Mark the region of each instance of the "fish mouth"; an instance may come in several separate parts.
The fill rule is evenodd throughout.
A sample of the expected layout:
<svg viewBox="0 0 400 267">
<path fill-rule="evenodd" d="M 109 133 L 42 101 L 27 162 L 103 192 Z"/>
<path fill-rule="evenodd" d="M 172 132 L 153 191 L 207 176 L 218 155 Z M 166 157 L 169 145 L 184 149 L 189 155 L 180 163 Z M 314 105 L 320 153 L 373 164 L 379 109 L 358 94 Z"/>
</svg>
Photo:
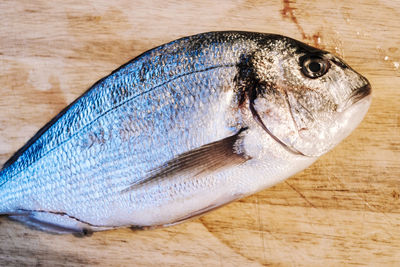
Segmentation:
<svg viewBox="0 0 400 267">
<path fill-rule="evenodd" d="M 367 80 L 367 84 L 363 85 L 365 86 L 360 87 L 354 91 L 353 92 L 350 97 L 352 104 L 354 104 L 358 102 L 362 99 L 370 95 L 371 93 L 371 87 L 369 82 Z"/>
</svg>

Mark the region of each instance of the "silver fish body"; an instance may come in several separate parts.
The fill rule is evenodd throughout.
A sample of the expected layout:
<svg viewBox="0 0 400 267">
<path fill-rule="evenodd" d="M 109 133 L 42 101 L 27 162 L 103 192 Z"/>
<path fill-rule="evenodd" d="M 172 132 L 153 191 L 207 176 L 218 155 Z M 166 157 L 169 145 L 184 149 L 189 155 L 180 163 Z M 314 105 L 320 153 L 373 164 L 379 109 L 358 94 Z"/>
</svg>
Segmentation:
<svg viewBox="0 0 400 267">
<path fill-rule="evenodd" d="M 153 49 L 137 57 L 94 85 L 44 127 L 5 164 L 0 174 L 0 213 L 37 228 L 56 233 L 78 233 L 130 226 L 142 228 L 175 224 L 261 190 L 278 182 L 305 168 L 349 134 L 363 118 L 370 104 L 370 87 L 368 81 L 335 56 L 284 36 L 244 32 L 211 32 L 183 38 Z"/>
</svg>

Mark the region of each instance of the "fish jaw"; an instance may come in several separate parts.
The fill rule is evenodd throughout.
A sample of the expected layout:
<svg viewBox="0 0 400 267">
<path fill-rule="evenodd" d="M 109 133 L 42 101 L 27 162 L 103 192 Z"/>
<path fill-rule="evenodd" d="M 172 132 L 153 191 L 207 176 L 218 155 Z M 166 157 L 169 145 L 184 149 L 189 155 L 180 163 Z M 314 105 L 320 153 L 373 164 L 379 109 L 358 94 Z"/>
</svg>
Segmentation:
<svg viewBox="0 0 400 267">
<path fill-rule="evenodd" d="M 339 114 L 335 121 L 335 125 L 329 130 L 335 133 L 335 139 L 331 141 L 331 144 L 329 150 L 331 149 L 344 139 L 351 134 L 351 133 L 361 122 L 367 113 L 371 104 L 372 100 L 372 95 L 370 94 L 353 104 L 345 110 Z"/>
<path fill-rule="evenodd" d="M 344 110 L 331 115 L 327 123 L 321 124 L 316 126 L 317 131 L 310 132 L 304 131 L 299 133 L 297 138 L 292 145 L 300 150 L 306 155 L 319 157 L 331 150 L 343 140 L 350 135 L 353 130 L 359 125 L 365 116 L 371 104 L 372 96 L 368 95 L 355 103 L 352 103 L 347 107 Z M 352 102 L 352 100 L 348 101 Z"/>
</svg>

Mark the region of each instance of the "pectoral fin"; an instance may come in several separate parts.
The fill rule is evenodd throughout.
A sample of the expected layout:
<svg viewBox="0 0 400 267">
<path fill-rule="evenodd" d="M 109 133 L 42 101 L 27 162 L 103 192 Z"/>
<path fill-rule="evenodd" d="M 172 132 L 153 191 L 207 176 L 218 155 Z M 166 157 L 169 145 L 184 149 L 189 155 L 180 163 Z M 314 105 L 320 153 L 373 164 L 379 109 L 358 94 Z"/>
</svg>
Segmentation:
<svg viewBox="0 0 400 267">
<path fill-rule="evenodd" d="M 182 174 L 188 174 L 193 177 L 210 173 L 228 167 L 241 164 L 250 159 L 243 151 L 241 147 L 241 139 L 246 128 L 243 128 L 236 134 L 215 142 L 210 143 L 193 150 L 184 153 L 167 162 L 159 167 L 154 169 L 147 177 L 132 184 L 122 192 L 126 192 L 134 189 L 144 184 L 157 180 L 166 179 L 169 177 Z"/>
</svg>

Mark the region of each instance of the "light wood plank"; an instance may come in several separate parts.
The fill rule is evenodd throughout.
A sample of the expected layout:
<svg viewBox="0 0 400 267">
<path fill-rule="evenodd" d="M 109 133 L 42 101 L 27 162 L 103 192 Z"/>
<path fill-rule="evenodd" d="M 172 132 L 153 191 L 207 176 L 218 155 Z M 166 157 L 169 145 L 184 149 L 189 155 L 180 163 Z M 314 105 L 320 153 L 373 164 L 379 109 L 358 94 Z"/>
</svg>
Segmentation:
<svg viewBox="0 0 400 267">
<path fill-rule="evenodd" d="M 153 47 L 180 37 L 201 32 L 220 30 L 243 30 L 284 34 L 336 53 L 369 79 L 373 88 L 373 103 L 365 120 L 351 136 L 305 171 L 274 187 L 232 204 L 194 221 L 166 229 L 141 232 L 133 232 L 127 229 L 96 233 L 92 237 L 80 239 L 72 236 L 57 236 L 31 230 L 19 224 L 2 218 L 0 228 L 0 266 L 36 265 L 55 266 L 87 265 L 106 266 L 112 265 L 209 266 L 251 266 L 270 265 L 293 266 L 349 265 L 396 266 L 400 258 L 400 39 L 400 2 L 387 0 L 317 1 L 157 1 L 6 1 L 2 0 L 0 6 L 0 163 L 4 162 L 43 125 L 96 81 L 133 57 Z"/>
</svg>

